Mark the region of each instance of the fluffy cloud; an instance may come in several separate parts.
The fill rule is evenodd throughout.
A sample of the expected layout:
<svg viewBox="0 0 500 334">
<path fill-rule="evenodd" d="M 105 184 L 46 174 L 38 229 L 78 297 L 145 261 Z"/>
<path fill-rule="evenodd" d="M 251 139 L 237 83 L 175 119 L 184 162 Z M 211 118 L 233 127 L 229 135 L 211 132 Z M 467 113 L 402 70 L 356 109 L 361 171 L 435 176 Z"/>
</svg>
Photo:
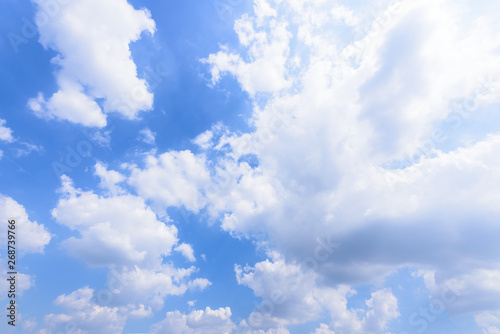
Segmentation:
<svg viewBox="0 0 500 334">
<path fill-rule="evenodd" d="M 113 195 L 121 193 L 124 193 L 124 189 L 121 188 L 118 184 L 122 182 L 126 179 L 123 175 L 116 171 L 112 170 L 108 170 L 106 166 L 100 162 L 97 162 L 95 166 L 95 173 L 101 180 L 99 186 L 103 189 L 108 191 Z"/>
<path fill-rule="evenodd" d="M 475 320 L 478 325 L 483 328 L 483 333 L 486 334 L 499 334 L 500 332 L 500 312 L 484 312 L 475 316 Z"/>
<path fill-rule="evenodd" d="M 60 89 L 48 99 L 41 93 L 28 101 L 28 106 L 38 117 L 63 119 L 88 126 L 101 127 L 106 125 L 106 113 L 117 112 L 128 118 L 136 118 L 139 111 L 152 109 L 153 96 L 148 90 L 146 80 L 138 78 L 136 66 L 132 59 L 129 44 L 139 39 L 143 30 L 153 34 L 155 30 L 155 23 L 146 9 L 136 10 L 125 0 L 112 0 L 103 2 L 95 0 L 82 2 L 65 0 L 63 4 L 36 0 L 38 10 L 36 20 L 40 35 L 40 43 L 46 48 L 52 49 L 59 54 L 51 61 L 59 67 L 55 78 Z M 54 13 L 51 18 L 47 18 L 47 13 Z M 103 100 L 102 104 L 96 101 Z"/>
<path fill-rule="evenodd" d="M 79 232 L 80 237 L 71 237 L 63 243 L 70 253 L 84 260 L 91 265 L 154 265 L 160 261 L 160 257 L 169 255 L 173 246 L 177 243 L 177 229 L 173 226 L 169 226 L 158 220 L 155 213 L 147 206 L 142 199 L 128 194 L 106 197 L 75 189 L 69 177 L 63 176 L 62 196 L 52 214 L 59 223 Z"/>
<path fill-rule="evenodd" d="M 5 126 L 6 122 L 5 120 L 1 119 L 0 120 L 0 140 L 6 141 L 6 142 L 10 143 L 14 141 L 14 139 L 12 135 L 12 130 L 9 128 Z"/>
<path fill-rule="evenodd" d="M 215 84 L 220 80 L 222 74 L 229 73 L 233 75 L 237 78 L 243 89 L 253 96 L 257 93 L 273 93 L 289 86 L 286 76 L 286 64 L 289 51 L 289 45 L 291 34 L 287 31 L 285 22 L 275 20 L 271 19 L 272 32 L 268 34 L 258 30 L 256 32 L 257 25 L 247 16 L 245 16 L 235 23 L 235 28 L 242 44 L 249 47 L 249 61 L 246 62 L 240 55 L 229 53 L 226 48 L 215 54 L 211 54 L 204 62 L 211 65 L 212 83 Z M 257 1 L 255 7 L 260 21 L 267 17 L 272 17 L 274 12 L 265 1 Z"/>
<path fill-rule="evenodd" d="M 187 260 L 191 262 L 195 262 L 196 260 L 195 256 L 194 255 L 194 251 L 191 245 L 184 243 L 182 243 L 173 250 L 180 252 Z"/>
<path fill-rule="evenodd" d="M 202 156 L 195 155 L 189 151 L 184 151 L 178 152 L 175 151 L 162 154 L 158 157 L 152 156 L 147 157 L 145 163 L 145 167 L 141 169 L 135 166 L 131 166 L 131 174 L 127 181 L 136 188 L 140 196 L 150 200 L 163 207 L 178 206 L 182 205 L 191 210 L 197 211 L 204 206 L 205 202 L 201 191 L 210 181 L 210 175 L 206 168 L 206 159 Z"/>
<path fill-rule="evenodd" d="M 148 128 L 145 128 L 140 131 L 140 135 L 139 139 L 143 142 L 147 144 L 154 145 L 155 143 L 155 135 L 157 135 Z"/>
<path fill-rule="evenodd" d="M 373 292 L 370 299 L 366 300 L 366 309 L 350 309 L 347 305 L 349 298 L 357 292 L 345 285 L 340 285 L 334 288 L 323 286 L 319 283 L 320 275 L 299 265 L 287 264 L 283 259 L 277 258 L 272 262 L 268 260 L 258 263 L 253 267 L 247 267 L 243 270 L 236 265 L 237 283 L 249 286 L 254 291 L 255 295 L 262 298 L 264 302 L 249 316 L 248 323 L 253 328 L 265 327 L 263 328 L 274 327 L 278 329 L 282 326 L 316 320 L 325 312 L 329 312 L 332 319 L 331 327 L 338 333 L 378 333 L 385 329 L 388 323 L 399 316 L 397 299 L 388 288 Z"/>
<path fill-rule="evenodd" d="M 116 334 L 121 333 L 125 324 L 126 316 L 116 307 L 111 308 L 97 305 L 93 300 L 94 291 L 87 287 L 78 290 L 68 295 L 61 295 L 55 300 L 55 304 L 68 310 L 68 314 L 49 314 L 44 319 L 46 326 L 41 332 L 43 334 L 60 333 L 58 332 L 87 334 L 93 333 L 100 334 L 109 333 Z"/>
<path fill-rule="evenodd" d="M 54 302 L 68 309 L 66 314 L 50 315 L 46 317 L 46 333 L 57 332 L 58 328 L 70 327 L 83 333 L 109 333 L 122 332 L 126 318 L 144 318 L 163 308 L 165 298 L 171 295 L 183 295 L 187 290 L 198 291 L 207 288 L 212 283 L 206 279 L 191 277 L 198 271 L 196 267 L 184 268 L 176 268 L 172 263 L 164 262 L 174 249 L 194 257 L 191 247 L 184 243 L 178 245 L 177 228 L 160 220 L 151 208 L 147 206 L 142 198 L 130 194 L 115 185 L 124 179 L 118 172 L 109 170 L 100 163 L 96 163 L 96 172 L 101 178 L 101 186 L 109 191 L 106 196 L 101 196 L 89 191 L 83 191 L 74 187 L 72 180 L 66 176 L 62 176 L 61 196 L 52 213 L 57 222 L 77 232 L 77 236 L 66 239 L 62 243 L 70 254 L 83 260 L 91 266 L 106 266 L 110 270 L 104 287 L 96 291 L 90 288 L 84 288 L 67 295 L 62 295 Z M 96 323 L 107 322 L 103 327 L 98 329 Z"/>
<path fill-rule="evenodd" d="M 195 310 L 186 315 L 178 311 L 171 312 L 167 312 L 165 319 L 160 322 L 155 324 L 151 327 L 150 334 L 165 333 L 167 332 L 173 334 L 227 334 L 234 333 L 236 326 L 231 320 L 231 311 L 229 307 L 212 310 L 209 306 L 204 310 Z"/>
<path fill-rule="evenodd" d="M 329 328 L 326 324 L 321 324 L 319 328 L 317 328 L 313 334 L 335 334 L 335 332 L 331 331 Z"/>
</svg>

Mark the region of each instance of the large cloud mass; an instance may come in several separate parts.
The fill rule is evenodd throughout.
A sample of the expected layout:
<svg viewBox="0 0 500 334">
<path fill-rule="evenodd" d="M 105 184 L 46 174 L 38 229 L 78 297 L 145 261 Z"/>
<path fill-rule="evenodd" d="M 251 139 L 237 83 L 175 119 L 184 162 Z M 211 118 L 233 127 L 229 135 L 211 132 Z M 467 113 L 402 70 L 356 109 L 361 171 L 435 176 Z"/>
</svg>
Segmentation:
<svg viewBox="0 0 500 334">
<path fill-rule="evenodd" d="M 488 333 L 499 332 L 500 292 L 494 283 L 500 272 L 497 237 L 499 233 L 500 143 L 497 108 L 500 96 L 500 25 L 498 4 L 465 1 L 458 4 L 452 0 L 379 2 L 380 7 L 351 8 L 327 1 L 255 0 L 254 13 L 245 15 L 234 24 L 242 48 L 237 51 L 225 46 L 201 61 L 208 66 L 215 86 L 225 74 L 235 78 L 254 104 L 250 133 L 233 132 L 218 123 L 193 140 L 200 150 L 147 154 L 143 165 L 125 164 L 124 175 L 98 167 L 102 187 L 109 189 L 108 198 L 76 189 L 64 179 L 64 194 L 53 214 L 58 220 L 81 234 L 64 242 L 70 252 L 95 265 L 121 264 L 121 277 L 133 277 L 134 288 L 115 293 L 116 308 L 132 299 L 137 308 L 121 312 L 130 316 L 161 307 L 160 299 L 192 287 L 205 288 L 209 281 L 187 280 L 193 269 L 180 270 L 157 262 L 174 248 L 191 260 L 195 260 L 192 247 L 177 245 L 176 229 L 159 221 L 156 215 L 171 206 L 182 206 L 197 213 L 203 210 L 233 236 L 251 238 L 268 251 L 270 259 L 242 267 L 236 263 L 236 282 L 250 288 L 262 302 L 239 326 L 249 333 L 287 333 L 286 327 L 316 321 L 315 333 L 386 333 L 402 313 L 395 286 L 389 286 L 388 279 L 409 268 L 410 276 L 425 283 L 431 310 L 446 311 L 449 316 L 474 315 L 476 323 Z M 153 334 L 169 328 L 180 333 L 234 332 L 230 309 L 207 309 L 186 314 L 176 311 L 167 313 L 165 319 L 152 327 Z M 154 272 L 159 286 L 173 288 L 167 291 L 142 286 L 152 298 L 137 298 L 141 278 Z M 412 331 L 426 329 L 429 323 L 406 309 Z M 148 236 L 130 233 L 138 214 L 149 228 Z M 352 305 L 360 286 L 371 289 L 357 306 Z M 129 194 L 117 185 L 123 181 L 140 196 Z M 99 238 L 103 233 L 119 236 L 119 240 Z M 156 213 L 144 202 L 150 200 Z M 92 206 L 94 214 L 83 209 Z"/>
<path fill-rule="evenodd" d="M 237 270 L 239 282 L 252 288 L 257 296 L 272 300 L 271 292 L 263 282 L 274 282 L 275 275 L 309 259 L 315 259 L 314 276 L 305 276 L 305 285 L 291 296 L 288 303 L 276 305 L 265 320 L 274 328 L 284 323 L 305 322 L 321 311 L 332 309 L 302 291 L 317 291 L 319 282 L 332 289 L 363 284 L 379 285 L 402 268 L 418 268 L 433 276 L 425 281 L 431 298 L 450 300 L 448 286 L 452 285 L 456 302 L 446 306 L 449 315 L 478 314 L 478 324 L 492 332 L 500 305 L 497 290 L 491 287 L 491 277 L 496 277 L 500 267 L 495 236 L 499 233 L 498 189 L 500 185 L 498 119 L 495 109 L 500 98 L 500 73 L 498 4 L 479 4 L 467 1 L 459 5 L 451 1 L 404 1 L 368 10 L 354 10 L 324 1 L 255 1 L 255 15 L 245 15 L 234 24 L 240 43 L 248 52 L 237 52 L 225 47 L 202 61 L 208 63 L 215 83 L 225 74 L 232 75 L 255 102 L 252 124 L 254 132 L 239 134 L 214 128 L 196 139 L 201 149 L 223 152 L 213 170 L 216 186 L 205 190 L 209 212 L 222 218 L 222 227 L 233 234 L 255 237 L 282 255 L 286 262 L 259 263 L 246 275 Z M 385 290 L 379 290 L 368 300 L 365 318 L 350 323 L 349 315 L 339 318 L 332 312 L 330 327 L 322 326 L 316 332 L 378 332 L 397 315 L 397 301 Z M 339 245 L 331 253 L 314 254 L 322 237 Z M 376 309 L 385 310 L 385 315 L 372 317 Z M 337 302 L 348 295 L 338 294 Z M 273 71 L 265 70 L 272 63 Z M 307 311 L 298 311 L 307 304 Z M 272 269 L 279 264 L 283 269 Z"/>
</svg>

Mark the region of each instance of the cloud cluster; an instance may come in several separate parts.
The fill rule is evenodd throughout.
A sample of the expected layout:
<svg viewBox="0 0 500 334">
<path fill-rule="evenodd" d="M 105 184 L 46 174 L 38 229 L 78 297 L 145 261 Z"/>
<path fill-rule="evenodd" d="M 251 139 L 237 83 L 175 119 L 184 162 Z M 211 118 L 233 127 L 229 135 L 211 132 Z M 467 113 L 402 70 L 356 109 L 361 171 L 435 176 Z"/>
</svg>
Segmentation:
<svg viewBox="0 0 500 334">
<path fill-rule="evenodd" d="M 388 323 L 399 316 L 397 300 L 390 290 L 386 288 L 375 291 L 371 294 L 371 298 L 365 301 L 366 309 L 352 309 L 347 304 L 349 298 L 357 292 L 346 285 L 340 285 L 334 288 L 323 286 L 319 282 L 320 276 L 312 270 L 307 271 L 297 265 L 286 264 L 284 260 L 278 258 L 272 262 L 268 260 L 258 263 L 253 267 L 240 268 L 236 265 L 236 271 L 238 282 L 251 288 L 255 295 L 263 299 L 262 304 L 249 316 L 248 323 L 253 328 L 279 328 L 287 325 L 304 323 L 318 319 L 327 311 L 332 319 L 330 327 L 335 329 L 335 333 L 379 333 L 387 328 Z M 324 325 L 320 330 L 325 330 L 329 327 Z"/>
<path fill-rule="evenodd" d="M 38 117 L 62 119 L 87 126 L 102 127 L 106 125 L 106 113 L 117 112 L 127 118 L 136 118 L 140 110 L 148 110 L 152 108 L 153 98 L 145 80 L 138 77 L 136 66 L 132 59 L 129 44 L 139 39 L 143 30 L 153 34 L 155 30 L 155 23 L 146 9 L 136 10 L 125 0 L 99 1 L 95 0 L 82 2 L 76 1 L 67 1 L 63 3 L 40 1 L 36 0 L 38 8 L 36 20 L 40 35 L 40 43 L 47 49 L 52 49 L 59 54 L 51 61 L 57 66 L 56 77 L 58 91 L 47 99 L 42 92 L 27 102 L 29 107 Z M 51 17 L 47 19 L 47 13 L 52 13 Z"/>
<path fill-rule="evenodd" d="M 108 278 L 104 287 L 100 291 L 87 287 L 57 298 L 55 303 L 67 309 L 67 314 L 51 314 L 46 316 L 47 333 L 57 332 L 58 328 L 71 327 L 80 330 L 84 333 L 117 333 L 122 331 L 126 318 L 144 318 L 163 308 L 165 298 L 171 295 L 183 295 L 187 290 L 198 291 L 207 288 L 212 283 L 204 278 L 192 278 L 197 271 L 197 267 L 177 268 L 166 260 L 173 250 L 180 251 L 190 261 L 195 261 L 194 252 L 191 246 L 185 243 L 178 244 L 177 228 L 159 219 L 155 212 L 140 197 L 131 195 L 115 184 L 123 180 L 118 172 L 109 170 L 102 163 L 96 163 L 96 173 L 101 179 L 101 187 L 108 191 L 106 195 L 99 195 L 91 191 L 83 191 L 74 187 L 72 180 L 66 176 L 62 176 L 61 196 L 52 213 L 57 222 L 75 231 L 77 235 L 64 240 L 62 244 L 69 254 L 84 261 L 91 266 L 103 266 L 109 268 Z M 107 322 L 105 326 L 97 326 L 101 322 Z"/>
<path fill-rule="evenodd" d="M 498 22 L 492 12 L 498 6 L 480 7 L 471 1 L 459 6 L 451 1 L 402 1 L 377 11 L 371 25 L 363 29 L 369 13 L 324 2 L 300 1 L 255 1 L 255 15 L 246 15 L 234 25 L 244 52 L 237 52 L 225 47 L 202 61 L 209 64 L 214 84 L 225 74 L 233 76 L 256 103 L 251 123 L 255 130 L 249 133 L 227 133 L 214 142 L 216 131 L 210 130 L 195 139 L 201 148 L 217 151 L 224 157 L 206 165 L 216 183 L 215 190 L 205 192 L 209 212 L 221 218 L 223 228 L 233 234 L 257 238 L 283 255 L 286 260 L 279 272 L 314 254 L 318 238 L 327 235 L 340 244 L 339 248 L 314 268 L 319 280 L 304 275 L 311 283 L 296 291 L 315 291 L 318 280 L 333 290 L 343 285 L 382 284 L 389 275 L 404 267 L 425 268 L 436 273 L 437 287 L 457 280 L 467 292 L 446 308 L 450 314 L 481 313 L 500 309 L 491 293 L 489 277 L 495 277 L 500 261 L 494 252 L 500 214 L 497 206 L 499 179 L 499 138 L 494 127 L 488 126 L 493 109 L 500 96 L 500 75 Z M 350 321 L 349 310 L 339 319 L 332 314 L 331 328 L 321 327 L 317 331 L 378 331 L 397 315 L 396 300 L 381 289 L 367 301 L 367 306 L 388 311 L 375 320 L 367 310 L 364 318 Z M 301 294 L 278 306 L 270 325 L 307 322 L 322 309 L 336 307 L 324 305 Z M 280 262 L 255 264 L 254 272 L 238 275 L 238 281 L 251 287 L 257 296 L 269 295 L 264 282 L 276 280 L 274 269 Z M 259 63 L 259 77 L 250 77 L 245 70 Z M 338 302 L 346 298 L 347 292 L 332 298 Z M 265 64 L 274 64 L 274 71 L 267 71 Z M 310 314 L 298 311 L 305 304 Z M 353 42 L 348 35 L 361 37 Z M 261 79 L 272 86 L 261 85 Z"/>
</svg>

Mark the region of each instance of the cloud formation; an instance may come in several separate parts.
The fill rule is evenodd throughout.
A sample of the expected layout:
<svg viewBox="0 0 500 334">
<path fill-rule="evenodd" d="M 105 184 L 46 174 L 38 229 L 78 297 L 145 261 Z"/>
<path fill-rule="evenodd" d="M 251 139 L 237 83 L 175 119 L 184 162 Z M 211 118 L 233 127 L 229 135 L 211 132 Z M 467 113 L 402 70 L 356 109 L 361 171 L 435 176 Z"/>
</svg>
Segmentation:
<svg viewBox="0 0 500 334">
<path fill-rule="evenodd" d="M 51 213 L 57 222 L 75 231 L 78 235 L 64 240 L 62 244 L 69 254 L 84 261 L 91 266 L 103 266 L 109 269 L 105 286 L 98 290 L 88 287 L 80 289 L 68 295 L 60 295 L 55 302 L 68 310 L 66 314 L 51 314 L 46 317 L 47 333 L 54 333 L 60 328 L 71 326 L 86 333 L 117 333 L 122 331 L 127 318 L 143 318 L 164 307 L 165 298 L 170 295 L 181 295 L 188 291 L 200 291 L 211 285 L 210 281 L 204 278 L 191 278 L 197 271 L 197 267 L 177 268 L 171 263 L 165 261 L 174 249 L 182 252 L 191 261 L 194 257 L 191 247 L 184 243 L 178 245 L 177 228 L 160 220 L 151 208 L 147 206 L 142 198 L 127 193 L 122 189 L 116 192 L 116 181 L 122 180 L 112 171 L 108 171 L 104 165 L 96 163 L 96 174 L 101 177 L 102 187 L 110 191 L 104 196 L 75 188 L 71 179 L 63 174 L 59 201 Z M 92 319 L 96 319 L 96 323 L 107 321 L 105 326 L 98 327 Z"/>
<path fill-rule="evenodd" d="M 14 139 L 12 135 L 12 130 L 9 128 L 5 126 L 6 122 L 5 120 L 1 119 L 0 120 L 0 140 L 10 143 L 14 141 Z"/>
<path fill-rule="evenodd" d="M 47 99 L 42 92 L 28 101 L 28 106 L 37 116 L 49 119 L 55 118 L 94 127 L 105 127 L 107 113 L 116 112 L 129 119 L 137 118 L 139 111 L 150 110 L 153 104 L 153 95 L 149 90 L 146 81 L 138 77 L 136 65 L 132 59 L 129 44 L 139 39 L 143 30 L 153 34 L 155 30 L 155 23 L 146 9 L 136 10 L 125 0 L 112 0 L 103 2 L 95 0 L 82 2 L 76 1 L 66 1 L 62 4 L 35 0 L 38 9 L 36 20 L 40 35 L 40 42 L 44 48 L 55 50 L 59 54 L 51 60 L 57 66 L 56 77 L 59 90 Z M 52 13 L 51 18 L 47 18 L 47 13 Z"/>
</svg>

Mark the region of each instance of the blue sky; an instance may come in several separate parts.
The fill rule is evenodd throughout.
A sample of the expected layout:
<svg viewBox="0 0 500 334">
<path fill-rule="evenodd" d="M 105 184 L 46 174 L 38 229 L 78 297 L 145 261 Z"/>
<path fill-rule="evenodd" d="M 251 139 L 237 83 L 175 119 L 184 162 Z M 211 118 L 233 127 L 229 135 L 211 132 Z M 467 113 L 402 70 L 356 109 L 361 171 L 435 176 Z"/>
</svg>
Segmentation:
<svg viewBox="0 0 500 334">
<path fill-rule="evenodd" d="M 500 333 L 500 260 L 498 256 L 500 165 L 499 105 L 500 99 L 500 4 L 484 1 L 401 1 L 221 0 L 211 1 L 43 0 L 23 1 L 8 0 L 0 3 L 0 102 L 0 215 L 3 222 L 15 217 L 18 222 L 18 323 L 14 332 L 45 334 L 68 333 L 187 333 L 308 334 L 379 333 Z M 0 267 L 6 277 L 6 229 L 1 234 Z M 0 301 L 7 306 L 7 282 L 2 280 Z M 13 332 L 2 313 L 2 332 Z"/>
</svg>

